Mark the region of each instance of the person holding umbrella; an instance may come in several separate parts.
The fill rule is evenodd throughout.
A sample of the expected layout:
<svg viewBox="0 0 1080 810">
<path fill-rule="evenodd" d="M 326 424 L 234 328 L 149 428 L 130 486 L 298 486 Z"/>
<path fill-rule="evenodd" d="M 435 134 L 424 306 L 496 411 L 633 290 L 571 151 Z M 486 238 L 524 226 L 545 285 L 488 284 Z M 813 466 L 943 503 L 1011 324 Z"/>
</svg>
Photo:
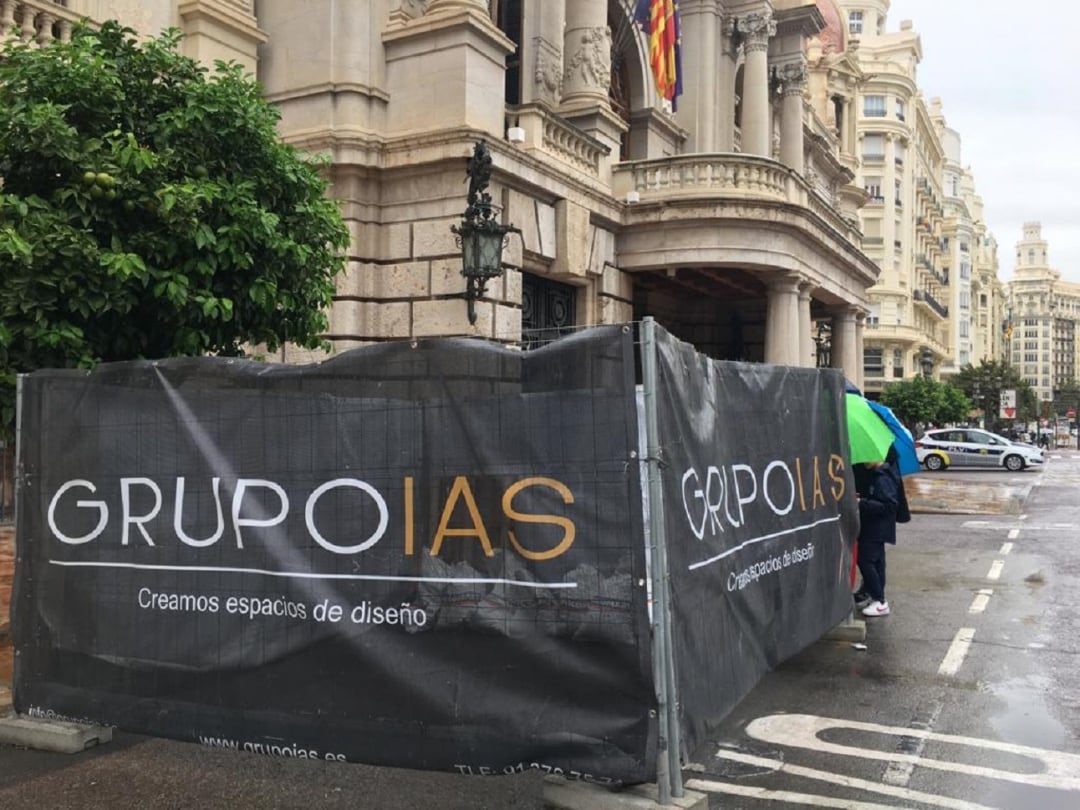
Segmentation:
<svg viewBox="0 0 1080 810">
<path fill-rule="evenodd" d="M 854 464 L 854 474 L 859 507 L 860 529 L 857 544 L 857 564 L 863 582 L 854 595 L 856 607 L 867 617 L 887 616 L 891 611 L 885 594 L 886 574 L 886 544 L 895 544 L 897 523 L 910 521 L 910 513 L 897 461 L 898 457 L 895 448 L 890 448 L 884 461 L 871 461 Z"/>
</svg>

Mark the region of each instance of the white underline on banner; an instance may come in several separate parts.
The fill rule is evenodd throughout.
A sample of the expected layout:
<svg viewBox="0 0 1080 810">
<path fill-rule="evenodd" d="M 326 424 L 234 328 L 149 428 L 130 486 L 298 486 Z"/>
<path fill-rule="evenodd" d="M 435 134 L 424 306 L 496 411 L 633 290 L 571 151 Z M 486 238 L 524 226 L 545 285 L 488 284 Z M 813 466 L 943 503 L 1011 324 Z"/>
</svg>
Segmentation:
<svg viewBox="0 0 1080 810">
<path fill-rule="evenodd" d="M 740 544 L 716 556 L 690 565 L 688 570 L 692 570 L 709 565 L 738 552 L 751 545 L 781 536 L 792 534 L 824 524 L 840 521 L 840 516 L 834 516 L 800 526 L 747 540 Z"/>
<path fill-rule="evenodd" d="M 118 568 L 124 569 L 170 571 L 232 573 L 253 574 L 286 578 L 309 579 L 389 581 L 457 584 L 501 584 L 539 589 L 549 588 L 558 589 L 569 589 L 579 587 L 577 582 L 547 583 L 505 579 L 501 578 L 466 578 L 374 575 L 356 574 L 326 574 L 310 572 L 288 572 L 263 569 L 232 567 L 180 566 L 127 563 L 113 563 L 90 561 L 72 561 L 48 560 L 51 565 L 67 567 Z"/>
</svg>

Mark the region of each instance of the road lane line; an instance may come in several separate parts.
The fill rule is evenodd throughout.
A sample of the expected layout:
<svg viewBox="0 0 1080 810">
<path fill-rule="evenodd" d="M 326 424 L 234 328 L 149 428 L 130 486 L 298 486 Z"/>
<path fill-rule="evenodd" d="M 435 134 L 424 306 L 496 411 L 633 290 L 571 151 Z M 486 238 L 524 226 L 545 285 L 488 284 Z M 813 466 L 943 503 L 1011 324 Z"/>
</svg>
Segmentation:
<svg viewBox="0 0 1080 810">
<path fill-rule="evenodd" d="M 902 787 L 907 786 L 919 757 L 921 757 L 925 748 L 926 737 L 905 735 L 899 742 L 899 750 L 912 755 L 916 759 L 904 760 L 895 760 L 889 763 L 883 775 L 883 781 L 887 784 Z M 932 729 L 940 715 L 943 705 L 940 701 L 936 701 L 930 714 L 926 721 L 913 720 L 910 727 L 928 731 Z"/>
<path fill-rule="evenodd" d="M 983 612 L 989 602 L 990 597 L 993 593 L 992 589 L 978 590 L 978 592 L 969 608 L 969 613 L 974 614 Z"/>
<path fill-rule="evenodd" d="M 1003 569 L 1004 564 L 1004 560 L 995 560 L 987 574 L 987 579 L 991 580 L 995 580 L 999 579 Z"/>
<path fill-rule="evenodd" d="M 1015 544 L 1007 542 L 1002 545 L 1000 552 L 1003 555 L 1008 555 L 1012 550 Z"/>
<path fill-rule="evenodd" d="M 759 787 L 720 782 L 712 780 L 690 779 L 684 784 L 687 788 L 712 794 L 722 794 L 740 796 L 762 801 L 779 801 L 798 806 L 837 808 L 841 810 L 895 810 L 894 805 L 886 805 L 842 800 L 790 791 L 774 791 Z"/>
<path fill-rule="evenodd" d="M 1008 539 L 1013 540 L 1017 539 L 1019 535 L 1020 531 L 1017 527 L 1009 531 Z"/>
<path fill-rule="evenodd" d="M 940 675 L 953 676 L 957 673 L 971 645 L 975 632 L 974 628 L 960 628 L 948 650 L 938 670 Z"/>
<path fill-rule="evenodd" d="M 967 762 L 957 762 L 923 757 L 918 759 L 918 767 L 1065 791 L 1080 792 L 1080 755 L 973 737 L 947 734 L 924 730 L 797 714 L 778 714 L 755 719 L 746 726 L 746 734 L 769 744 L 803 748 L 821 754 L 835 754 L 887 762 L 914 757 L 894 750 L 876 750 L 863 744 L 848 744 L 832 743 L 820 737 L 823 733 L 839 731 L 850 738 L 850 731 L 862 731 L 894 737 L 924 737 L 929 741 L 974 749 L 968 752 L 958 752 Z M 1024 772 L 968 764 L 986 751 L 1019 755 L 1035 760 L 1043 770 L 1031 773 L 1031 763 L 1017 763 Z"/>
<path fill-rule="evenodd" d="M 774 771 L 850 789 L 878 793 L 912 802 L 957 810 L 990 810 L 984 806 L 973 803 L 899 787 L 895 787 L 857 778 L 789 764 L 769 759 L 721 749 L 716 757 L 751 765 L 769 768 Z M 840 799 L 812 794 L 769 790 L 765 788 L 694 778 L 684 782 L 687 788 L 706 792 L 745 796 L 763 800 L 784 801 L 798 805 L 839 808 L 846 810 L 877 810 L 896 806 Z"/>
</svg>

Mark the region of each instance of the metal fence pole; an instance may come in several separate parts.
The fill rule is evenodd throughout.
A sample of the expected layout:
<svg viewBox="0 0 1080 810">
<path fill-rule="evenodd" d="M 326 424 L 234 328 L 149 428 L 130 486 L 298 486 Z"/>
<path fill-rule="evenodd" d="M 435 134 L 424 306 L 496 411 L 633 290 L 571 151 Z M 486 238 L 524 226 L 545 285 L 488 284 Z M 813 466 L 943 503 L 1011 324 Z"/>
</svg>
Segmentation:
<svg viewBox="0 0 1080 810">
<path fill-rule="evenodd" d="M 660 804 L 668 804 L 671 796 L 678 798 L 684 795 L 679 752 L 681 736 L 679 726 L 677 692 L 675 682 L 669 581 L 660 462 L 661 447 L 657 413 L 657 369 L 655 320 L 648 316 L 642 323 L 642 366 L 645 415 L 650 534 L 651 542 L 653 615 L 653 651 L 657 674 L 657 693 L 659 710 L 658 783 Z"/>
<path fill-rule="evenodd" d="M 12 515 L 13 513 L 17 543 L 19 536 L 19 503 L 21 490 L 23 486 L 23 438 L 22 434 L 24 393 L 24 376 L 20 373 L 16 378 L 16 410 L 15 445 L 13 504 Z M 20 549 L 16 547 L 16 557 L 18 557 Z"/>
</svg>

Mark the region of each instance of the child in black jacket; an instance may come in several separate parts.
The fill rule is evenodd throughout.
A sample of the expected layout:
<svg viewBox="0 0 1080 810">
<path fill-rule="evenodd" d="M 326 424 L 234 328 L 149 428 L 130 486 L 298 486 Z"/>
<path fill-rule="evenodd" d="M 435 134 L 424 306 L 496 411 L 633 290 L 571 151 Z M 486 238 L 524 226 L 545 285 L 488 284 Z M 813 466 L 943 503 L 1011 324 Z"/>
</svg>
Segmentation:
<svg viewBox="0 0 1080 810">
<path fill-rule="evenodd" d="M 886 566 L 885 544 L 896 544 L 896 523 L 911 520 L 903 483 L 896 465 L 895 453 L 890 450 L 890 457 L 886 461 L 860 464 L 855 465 L 855 480 L 859 503 L 860 529 L 858 539 L 858 567 L 863 581 L 855 596 L 856 606 L 868 617 L 889 615 L 890 609 L 885 596 Z"/>
</svg>

